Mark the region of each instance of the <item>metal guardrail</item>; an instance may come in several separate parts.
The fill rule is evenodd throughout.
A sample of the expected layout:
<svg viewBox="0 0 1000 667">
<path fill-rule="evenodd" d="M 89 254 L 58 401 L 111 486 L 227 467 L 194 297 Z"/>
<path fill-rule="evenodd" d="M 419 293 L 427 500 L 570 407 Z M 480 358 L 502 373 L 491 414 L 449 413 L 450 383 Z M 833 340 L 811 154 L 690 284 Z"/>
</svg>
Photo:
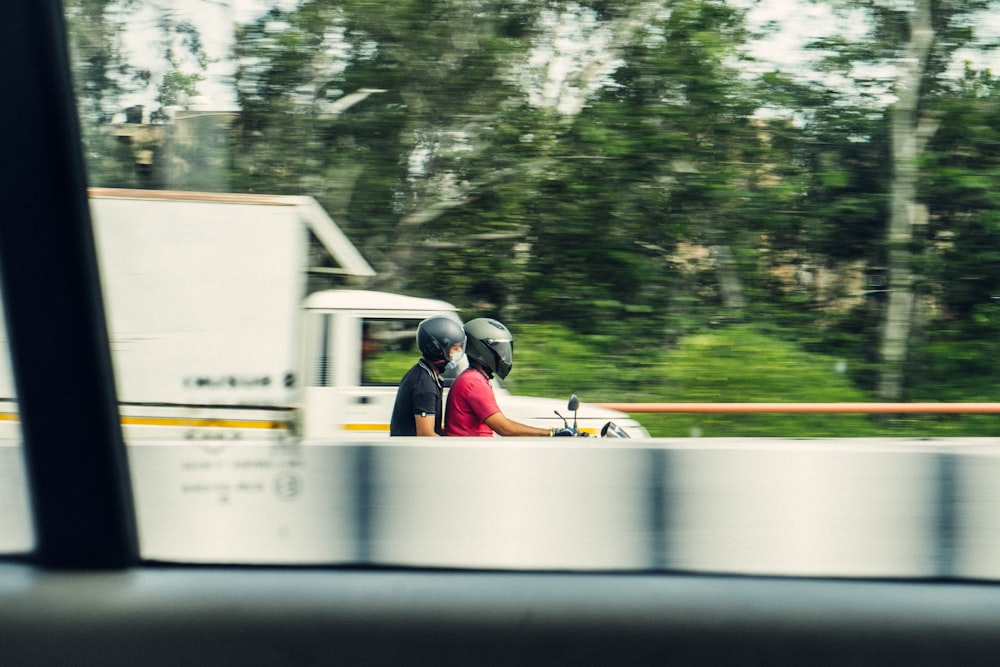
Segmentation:
<svg viewBox="0 0 1000 667">
<path fill-rule="evenodd" d="M 901 439 L 654 439 L 638 440 L 513 438 L 509 439 L 449 439 L 443 443 L 319 443 L 296 446 L 240 445 L 207 448 L 196 444 L 140 444 L 129 448 L 143 558 L 170 562 L 313 564 L 531 570 L 673 571 L 801 576 L 1000 579 L 1000 443 L 991 438 L 924 441 Z"/>
<path fill-rule="evenodd" d="M 140 442 L 128 446 L 142 558 L 154 561 L 222 564 L 315 565 L 563 571 L 663 571 L 780 576 L 1000 580 L 1000 440 L 993 438 L 859 438 L 855 439 L 715 438 L 689 439 L 455 438 L 285 444 L 267 443 Z M 0 447 L 0 487 L 9 498 L 0 503 L 0 552 L 29 552 L 34 540 L 22 451 L 13 444 Z"/>
</svg>

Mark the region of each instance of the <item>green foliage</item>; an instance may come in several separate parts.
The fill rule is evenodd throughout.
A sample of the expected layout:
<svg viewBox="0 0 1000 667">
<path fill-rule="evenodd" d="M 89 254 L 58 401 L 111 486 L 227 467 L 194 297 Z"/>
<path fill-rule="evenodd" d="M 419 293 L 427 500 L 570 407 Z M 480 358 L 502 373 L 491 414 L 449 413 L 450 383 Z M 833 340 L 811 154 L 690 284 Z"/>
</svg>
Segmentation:
<svg viewBox="0 0 1000 667">
<path fill-rule="evenodd" d="M 165 74 L 157 89 L 157 102 L 163 107 L 177 105 L 185 97 L 195 97 L 198 92 L 198 84 L 205 79 L 201 73 L 188 73 L 175 70 Z"/>
<path fill-rule="evenodd" d="M 920 268 L 928 277 L 943 306 L 947 330 L 956 331 L 968 326 L 970 331 L 979 333 L 975 313 L 991 302 L 991 297 L 1000 295 L 1000 274 L 997 269 L 1000 252 L 1000 161 L 995 148 L 1000 145 L 1000 84 L 988 71 L 980 72 L 967 68 L 960 95 L 942 106 L 942 125 L 924 158 L 924 192 L 934 215 L 927 232 L 928 248 Z"/>
<path fill-rule="evenodd" d="M 915 352 L 915 367 L 923 382 L 916 383 L 912 393 L 914 400 L 968 401 L 1000 401 L 1000 363 L 995 362 L 1000 358 L 1000 306 L 990 303 L 975 308 L 970 319 L 947 322 L 927 333 Z"/>
<path fill-rule="evenodd" d="M 377 384 L 397 384 L 406 373 L 417 361 L 419 355 L 411 351 L 390 351 L 384 352 L 365 362 L 364 370 L 366 382 Z"/>
<path fill-rule="evenodd" d="M 739 325 L 708 330 L 682 338 L 675 346 L 645 351 L 637 358 L 628 339 L 609 340 L 578 335 L 557 324 L 525 324 L 515 328 L 515 365 L 505 385 L 514 392 L 530 395 L 561 396 L 575 393 L 585 402 L 659 402 L 786 403 L 874 402 L 872 394 L 858 389 L 849 381 L 850 363 L 841 358 L 809 353 L 757 326 Z M 991 435 L 998 429 L 997 416 L 904 416 L 884 417 L 859 414 L 658 414 L 638 413 L 633 415 L 656 437 L 688 437 L 774 436 L 779 437 L 954 436 Z M 965 395 L 951 400 L 996 400 Z M 982 358 L 971 352 L 965 361 Z M 990 352 L 998 352 L 996 343 L 989 345 Z M 946 400 L 945 396 L 934 396 L 927 400 Z M 964 372 L 970 369 L 959 367 L 951 371 Z"/>
<path fill-rule="evenodd" d="M 741 151 L 754 152 L 756 132 L 746 123 L 749 112 L 737 75 L 723 64 L 740 40 L 739 13 L 718 2 L 679 2 L 667 13 L 647 24 L 626 46 L 630 62 L 613 73 L 614 85 L 605 86 L 574 116 L 561 116 L 553 110 L 512 103 L 493 114 L 493 131 L 483 138 L 481 150 L 464 157 L 457 167 L 465 181 L 480 184 L 473 199 L 444 216 L 444 222 L 457 238 L 510 236 L 490 242 L 485 251 L 475 240 L 415 269 L 410 277 L 421 290 L 434 288 L 461 305 L 534 321 L 557 319 L 583 335 L 612 331 L 641 343 L 659 340 L 666 330 L 681 328 L 700 301 L 691 299 L 673 258 L 678 238 L 694 236 L 697 242 L 741 244 L 751 226 L 746 224 L 752 213 L 740 173 Z M 600 16 L 625 15 L 632 9 L 626 5 Z"/>
</svg>

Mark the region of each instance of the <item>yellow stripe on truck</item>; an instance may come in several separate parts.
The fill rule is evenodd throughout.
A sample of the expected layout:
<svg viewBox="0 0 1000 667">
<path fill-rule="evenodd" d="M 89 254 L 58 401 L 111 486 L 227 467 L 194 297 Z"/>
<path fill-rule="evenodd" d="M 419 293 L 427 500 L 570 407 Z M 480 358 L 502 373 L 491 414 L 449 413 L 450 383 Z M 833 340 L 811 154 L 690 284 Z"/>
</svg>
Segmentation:
<svg viewBox="0 0 1000 667">
<path fill-rule="evenodd" d="M 389 424 L 385 423 L 373 424 L 362 424 L 358 423 L 356 424 L 344 424 L 342 429 L 349 431 L 382 431 L 386 432 L 389 431 Z"/>
</svg>

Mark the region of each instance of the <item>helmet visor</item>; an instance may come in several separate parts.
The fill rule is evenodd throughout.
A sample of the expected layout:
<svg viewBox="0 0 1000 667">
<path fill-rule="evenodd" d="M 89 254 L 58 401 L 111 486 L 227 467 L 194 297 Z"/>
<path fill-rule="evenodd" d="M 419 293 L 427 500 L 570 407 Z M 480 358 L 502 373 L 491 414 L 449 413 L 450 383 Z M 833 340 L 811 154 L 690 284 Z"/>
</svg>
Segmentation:
<svg viewBox="0 0 1000 667">
<path fill-rule="evenodd" d="M 512 365 L 513 355 L 513 342 L 509 340 L 499 340 L 491 339 L 487 341 L 487 345 L 495 352 L 499 360 L 508 365 Z"/>
<path fill-rule="evenodd" d="M 488 339 L 485 342 L 493 351 L 497 359 L 497 365 L 496 372 L 501 378 L 505 378 L 511 369 L 513 361 L 513 341 L 508 339 Z"/>
</svg>

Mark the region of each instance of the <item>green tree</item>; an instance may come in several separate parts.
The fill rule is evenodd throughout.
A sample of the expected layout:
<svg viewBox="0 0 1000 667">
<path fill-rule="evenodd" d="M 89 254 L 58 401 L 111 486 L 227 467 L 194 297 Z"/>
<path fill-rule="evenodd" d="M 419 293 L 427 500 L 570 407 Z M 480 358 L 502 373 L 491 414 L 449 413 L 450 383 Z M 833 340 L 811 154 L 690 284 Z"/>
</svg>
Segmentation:
<svg viewBox="0 0 1000 667">
<path fill-rule="evenodd" d="M 891 3 L 861 0 L 837 3 L 837 7 L 848 10 L 863 10 L 871 30 L 859 40 L 851 41 L 839 36 L 819 41 L 815 46 L 832 53 L 821 65 L 825 72 L 839 74 L 847 84 L 838 88 L 814 82 L 812 97 L 827 96 L 840 115 L 852 108 L 883 119 L 884 131 L 860 133 L 853 140 L 861 143 L 886 141 L 886 177 L 876 180 L 885 184 L 883 204 L 866 195 L 858 199 L 839 200 L 845 209 L 855 209 L 867 200 L 876 205 L 872 210 L 885 210 L 884 223 L 876 221 L 875 228 L 883 230 L 881 240 L 877 245 L 887 275 L 888 287 L 881 317 L 878 392 L 884 400 L 899 400 L 905 396 L 907 363 L 920 324 L 927 316 L 917 295 L 927 287 L 917 269 L 929 246 L 925 233 L 929 217 L 928 204 L 920 189 L 920 156 L 940 126 L 940 105 L 955 94 L 955 83 L 948 73 L 955 51 L 974 42 L 975 17 L 992 4 L 987 0 L 959 3 L 918 0 L 911 3 Z M 864 216 L 850 216 L 861 221 Z"/>
<path fill-rule="evenodd" d="M 165 109 L 169 107 L 185 106 L 189 99 L 196 97 L 199 93 L 198 84 L 204 80 L 208 61 L 198 29 L 188 20 L 178 20 L 170 14 L 161 15 L 157 25 L 161 36 L 160 47 L 168 67 L 156 87 L 156 102 L 161 106 L 151 114 L 154 120 L 167 120 Z"/>
<path fill-rule="evenodd" d="M 66 19 L 83 143 L 91 183 L 102 185 L 130 185 L 134 183 L 126 178 L 134 172 L 134 156 L 131 151 L 116 142 L 107 130 L 113 116 L 121 111 L 119 99 L 129 86 L 143 83 L 143 73 L 130 73 L 122 52 L 121 39 L 125 27 L 118 12 L 127 13 L 136 3 L 129 0 L 68 0 L 63 4 Z"/>
<path fill-rule="evenodd" d="M 207 60 L 198 30 L 189 22 L 176 20 L 169 10 L 163 10 L 156 24 L 157 46 L 168 69 L 159 81 L 150 69 L 138 65 L 133 61 L 134 55 L 126 52 L 123 41 L 125 27 L 130 17 L 149 4 L 144 0 L 68 0 L 64 4 L 82 133 L 90 181 L 94 185 L 126 187 L 147 187 L 160 180 L 139 171 L 140 154 L 161 150 L 158 140 L 126 142 L 127 135 L 116 134 L 113 123 L 116 117 L 126 111 L 122 101 L 126 96 L 147 92 L 160 107 L 148 109 L 151 122 L 166 121 L 165 107 L 178 104 L 197 95 L 199 82 L 203 79 Z"/>
<path fill-rule="evenodd" d="M 337 4 L 305 0 L 290 12 L 272 11 L 241 30 L 236 47 L 240 65 L 236 86 L 243 114 L 238 148 L 237 175 L 241 189 L 305 192 L 315 195 L 345 227 L 380 272 L 380 286 L 398 288 L 408 267 L 422 258 L 421 243 L 445 236 L 435 225 L 441 212 L 468 201 L 467 189 L 445 165 L 472 149 L 507 95 L 500 71 L 521 29 L 520 3 L 419 1 L 384 3 L 357 1 Z M 293 152 L 286 150 L 290 142 L 299 148 Z"/>
<path fill-rule="evenodd" d="M 925 278 L 927 298 L 935 304 L 934 327 L 928 327 L 913 360 L 920 379 L 911 390 L 922 398 L 940 400 L 993 400 L 1000 373 L 996 360 L 1000 354 L 996 333 L 1000 323 L 1000 273 L 997 268 L 1000 257 L 1000 188 L 1000 166 L 995 148 L 1000 144 L 1000 83 L 988 69 L 977 70 L 967 64 L 957 93 L 939 106 L 939 128 L 921 159 L 921 190 L 929 209 L 927 233 L 928 247 L 917 268 Z"/>
<path fill-rule="evenodd" d="M 564 35 L 585 25 L 574 37 L 580 48 L 599 41 L 600 62 L 582 64 L 563 78 L 561 86 L 544 85 L 547 71 L 535 76 L 537 95 L 528 86 L 523 102 L 503 109 L 481 149 L 464 159 L 463 179 L 478 186 L 475 201 L 447 214 L 452 227 L 474 230 L 489 247 L 478 244 L 452 248 L 453 254 L 418 277 L 426 284 L 444 271 L 467 303 L 536 320 L 558 319 L 581 331 L 614 331 L 614 340 L 629 334 L 631 343 L 662 340 L 670 319 L 675 321 L 697 288 L 686 288 L 674 254 L 679 240 L 714 246 L 723 260 L 709 289 L 714 303 L 739 304 L 744 300 L 739 276 L 744 229 L 749 237 L 747 202 L 749 183 L 742 156 L 760 143 L 736 71 L 725 64 L 742 38 L 741 14 L 719 1 L 627 4 L 610 9 L 570 8 L 547 19 L 550 27 L 565 19 Z M 545 47 L 550 62 L 562 55 L 539 36 L 534 43 Z M 597 65 L 618 59 L 613 67 L 602 70 Z"/>
</svg>

